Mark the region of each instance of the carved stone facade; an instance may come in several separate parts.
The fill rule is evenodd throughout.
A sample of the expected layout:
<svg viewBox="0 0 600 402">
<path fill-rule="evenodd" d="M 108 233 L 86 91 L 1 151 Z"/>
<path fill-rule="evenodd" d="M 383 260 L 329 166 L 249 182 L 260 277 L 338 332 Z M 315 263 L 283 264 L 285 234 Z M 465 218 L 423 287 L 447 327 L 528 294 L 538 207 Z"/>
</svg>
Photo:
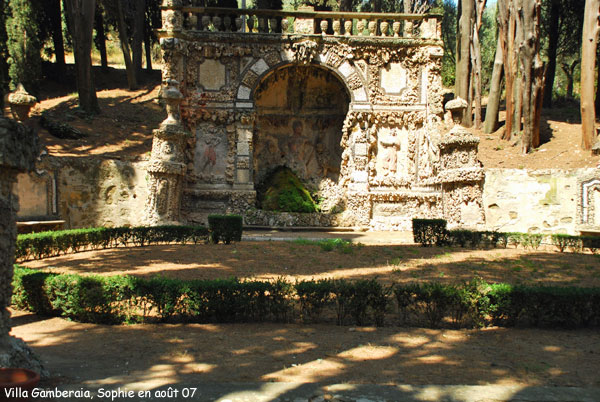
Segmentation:
<svg viewBox="0 0 600 402">
<path fill-rule="evenodd" d="M 485 217 L 482 200 L 484 177 L 484 170 L 477 157 L 477 149 L 480 139 L 472 135 L 457 124 L 442 140 L 439 145 L 440 153 L 440 163 L 437 177 L 442 186 L 443 198 L 443 216 L 448 222 L 448 228 L 455 228 L 460 227 L 478 229 L 484 229 Z"/>
<path fill-rule="evenodd" d="M 600 232 L 600 169 L 583 176 L 579 178 L 577 184 L 578 197 L 577 220 L 577 227 L 579 231 L 587 233 L 591 232 L 596 233 Z"/>
<path fill-rule="evenodd" d="M 178 221 L 205 224 L 207 214 L 230 212 L 243 213 L 247 224 L 282 225 L 357 226 L 382 230 L 408 230 L 414 217 L 447 217 L 457 224 L 471 226 L 481 223 L 482 211 L 470 213 L 471 204 L 457 212 L 461 203 L 481 196 L 481 178 L 460 175 L 453 179 L 449 171 L 467 171 L 465 166 L 440 166 L 441 123 L 443 115 L 441 74 L 442 45 L 435 19 L 422 21 L 420 37 L 399 37 L 400 24 L 382 22 L 374 27 L 360 19 L 344 26 L 346 33 L 334 22 L 330 35 L 327 20 L 312 20 L 306 13 L 296 16 L 295 34 L 277 34 L 260 25 L 264 19 L 259 14 L 258 29 L 248 21 L 249 32 L 221 31 L 212 19 L 196 15 L 194 20 L 213 24 L 211 30 L 185 30 L 181 22 L 192 20 L 176 8 L 164 9 L 161 45 L 164 53 L 163 96 L 169 106 L 169 117 L 156 132 L 149 171 L 151 179 L 147 216 L 150 223 Z M 268 172 L 279 166 L 288 166 L 322 198 L 322 213 L 309 216 L 261 211 L 256 208 L 256 188 Z M 462 154 L 464 144 L 458 142 L 452 154 Z M 454 156 L 443 162 L 450 164 Z"/>
</svg>

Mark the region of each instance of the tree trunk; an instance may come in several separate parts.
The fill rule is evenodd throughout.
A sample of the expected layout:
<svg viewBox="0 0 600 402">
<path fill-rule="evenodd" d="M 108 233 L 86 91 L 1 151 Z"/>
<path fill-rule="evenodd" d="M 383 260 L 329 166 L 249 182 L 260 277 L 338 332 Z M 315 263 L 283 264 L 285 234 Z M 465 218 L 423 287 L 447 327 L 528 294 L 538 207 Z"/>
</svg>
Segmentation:
<svg viewBox="0 0 600 402">
<path fill-rule="evenodd" d="M 382 0 L 374 0 L 372 1 L 373 7 L 373 12 L 381 12 L 382 8 Z"/>
<path fill-rule="evenodd" d="M 64 77 L 65 69 L 65 53 L 62 29 L 61 6 L 61 0 L 45 0 L 49 2 L 47 9 L 49 15 L 47 16 L 51 25 L 51 32 L 56 62 L 61 77 Z"/>
<path fill-rule="evenodd" d="M 352 0 L 341 0 L 340 5 L 340 11 L 352 11 Z"/>
<path fill-rule="evenodd" d="M 65 0 L 65 4 L 68 18 L 70 21 L 75 59 L 76 73 L 76 79 L 79 97 L 79 106 L 87 113 L 98 113 L 99 109 L 93 80 L 91 54 L 93 25 L 95 8 L 95 0 Z"/>
<path fill-rule="evenodd" d="M 552 106 L 552 100 L 554 81 L 555 80 L 557 52 L 559 35 L 559 28 L 560 6 L 559 0 L 551 0 L 550 13 L 548 45 L 548 61 L 545 84 L 543 106 L 549 108 Z"/>
<path fill-rule="evenodd" d="M 493 70 L 491 79 L 490 88 L 486 110 L 485 120 L 483 130 L 486 133 L 491 133 L 497 129 L 499 117 L 498 117 L 501 92 L 501 87 L 503 67 L 503 61 L 502 40 L 500 32 L 499 32 Z"/>
<path fill-rule="evenodd" d="M 566 95 L 568 99 L 573 99 L 574 81 L 574 75 L 575 69 L 580 60 L 575 59 L 570 65 L 566 63 L 562 63 L 562 68 L 565 75 L 567 79 L 567 84 Z"/>
<path fill-rule="evenodd" d="M 151 28 L 150 23 L 148 20 L 145 24 L 144 44 L 146 63 L 146 72 L 152 72 L 152 47 Z"/>
<path fill-rule="evenodd" d="M 469 98 L 469 90 L 471 78 L 471 60 L 470 51 L 472 38 L 474 7 L 473 0 L 459 0 L 459 15 L 457 37 L 457 58 L 455 78 L 455 90 L 456 96 L 461 98 L 467 101 L 467 109 L 463 118 L 463 124 L 466 126 L 472 126 L 471 108 L 472 98 Z"/>
<path fill-rule="evenodd" d="M 485 6 L 486 0 L 476 0 L 475 23 L 473 27 L 472 44 L 471 48 L 472 68 L 473 80 L 472 82 L 474 87 L 473 91 L 474 95 L 475 107 L 474 118 L 475 116 L 475 126 L 477 129 L 481 129 L 482 121 L 482 109 L 481 66 L 482 62 L 481 57 L 481 52 L 479 38 L 479 34 L 482 24 L 482 19 Z"/>
<path fill-rule="evenodd" d="M 520 47 L 523 39 L 523 27 L 519 12 L 518 11 L 522 6 L 520 3 L 524 0 L 513 0 L 515 6 L 514 13 L 516 22 L 515 27 L 515 54 L 514 52 L 515 80 L 518 84 L 514 86 L 514 104 L 512 128 L 511 136 L 519 135 L 521 131 L 522 125 L 523 90 L 525 83 L 524 81 L 523 70 L 520 64 L 520 54 L 522 51 Z"/>
<path fill-rule="evenodd" d="M 514 0 L 502 0 L 505 6 L 503 11 L 506 34 L 503 40 L 505 44 L 503 50 L 505 74 L 506 114 L 505 123 L 505 130 L 502 138 L 506 140 L 512 140 L 512 135 L 513 121 L 515 105 L 514 104 L 514 87 L 517 71 L 516 57 L 515 40 L 516 23 L 515 14 Z M 499 1 L 499 14 L 502 8 Z"/>
<path fill-rule="evenodd" d="M 581 74 L 581 109 L 582 131 L 582 148 L 586 150 L 590 150 L 594 143 L 596 138 L 595 119 L 596 120 L 594 105 L 594 87 L 596 56 L 599 27 L 598 17 L 599 17 L 600 0 L 586 0 L 585 7 L 582 41 Z"/>
<path fill-rule="evenodd" d="M 539 121 L 541 102 L 540 98 L 543 93 L 543 72 L 544 68 L 539 55 L 539 49 L 541 0 L 521 0 L 521 11 L 519 14 L 521 25 L 521 39 L 519 55 L 523 79 L 522 100 L 522 106 L 524 122 L 523 126 L 522 151 L 524 154 L 528 153 L 531 149 L 539 146 Z"/>
<path fill-rule="evenodd" d="M 128 39 L 126 22 L 125 21 L 125 11 L 121 1 L 117 1 L 117 26 L 119 34 L 119 37 L 125 64 L 129 90 L 137 89 L 137 73 L 132 61 L 130 48 Z"/>
<path fill-rule="evenodd" d="M 98 50 L 100 54 L 102 71 L 107 72 L 108 70 L 108 63 L 106 47 L 106 36 L 104 28 L 104 20 L 101 8 L 96 9 L 95 23 L 96 35 L 95 39 L 95 43 Z"/>
<path fill-rule="evenodd" d="M 132 52 L 132 60 L 136 73 L 138 79 L 142 70 L 143 54 L 142 49 L 142 45 L 144 41 L 145 23 L 145 0 L 134 0 L 130 2 L 133 6 L 134 19 L 133 24 L 132 44 L 131 48 Z"/>
</svg>

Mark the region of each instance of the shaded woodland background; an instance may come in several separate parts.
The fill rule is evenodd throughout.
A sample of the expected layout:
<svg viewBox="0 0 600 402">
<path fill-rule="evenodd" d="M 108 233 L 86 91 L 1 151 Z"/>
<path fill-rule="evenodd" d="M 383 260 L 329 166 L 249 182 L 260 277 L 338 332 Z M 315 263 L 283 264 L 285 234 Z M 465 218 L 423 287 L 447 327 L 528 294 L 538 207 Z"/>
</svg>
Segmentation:
<svg viewBox="0 0 600 402">
<path fill-rule="evenodd" d="M 540 117 L 542 108 L 580 105 L 582 124 L 582 147 L 589 150 L 597 141 L 596 112 L 600 107 L 600 99 L 596 64 L 599 0 L 458 0 L 379 0 L 373 1 L 351 0 L 285 0 L 186 0 L 191 6 L 264 8 L 292 10 L 302 5 L 312 5 L 317 10 L 330 10 L 401 13 L 443 13 L 442 32 L 445 49 L 442 72 L 444 85 L 457 96 L 467 100 L 469 106 L 464 117 L 464 122 L 490 134 L 498 129 L 500 111 L 505 115 L 501 136 L 527 153 L 538 147 L 545 138 L 540 138 Z M 39 97 L 43 86 L 52 81 L 77 91 L 81 112 L 91 115 L 100 113 L 92 64 L 99 64 L 104 72 L 108 70 L 110 61 L 126 71 L 128 90 L 137 89 L 153 76 L 148 74 L 160 61 L 160 48 L 155 30 L 161 27 L 160 0 L 0 0 L 0 89 L 4 95 L 22 83 L 29 92 Z"/>
</svg>

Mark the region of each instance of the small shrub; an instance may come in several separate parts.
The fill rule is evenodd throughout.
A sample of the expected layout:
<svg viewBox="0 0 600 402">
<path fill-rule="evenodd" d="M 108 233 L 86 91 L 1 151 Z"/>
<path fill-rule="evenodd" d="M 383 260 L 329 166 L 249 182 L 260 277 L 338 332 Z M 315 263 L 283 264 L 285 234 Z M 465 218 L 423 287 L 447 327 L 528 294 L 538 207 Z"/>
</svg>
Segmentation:
<svg viewBox="0 0 600 402">
<path fill-rule="evenodd" d="M 438 328 L 444 318 L 449 312 L 452 305 L 456 303 L 457 293 L 456 287 L 449 285 L 445 285 L 435 282 L 421 284 L 417 290 L 415 301 L 420 305 L 430 327 L 434 328 Z"/>
<path fill-rule="evenodd" d="M 581 252 L 583 248 L 583 242 L 581 237 L 579 236 L 570 236 L 567 240 L 567 246 L 571 252 Z"/>
<path fill-rule="evenodd" d="M 514 245 L 516 248 L 520 245 L 522 245 L 523 233 L 515 232 L 509 232 L 511 233 L 507 233 L 507 244 Z"/>
<path fill-rule="evenodd" d="M 419 291 L 419 284 L 407 284 L 403 285 L 397 284 L 393 288 L 393 293 L 395 297 L 402 323 L 406 323 L 408 319 L 409 314 L 413 311 L 416 303 L 416 296 Z"/>
<path fill-rule="evenodd" d="M 423 246 L 442 245 L 446 238 L 446 221 L 442 219 L 412 219 L 413 231 L 413 238 L 415 243 L 419 243 Z"/>
<path fill-rule="evenodd" d="M 225 244 L 229 244 L 233 241 L 241 241 L 242 237 L 243 219 L 240 215 L 209 215 L 208 218 L 210 237 L 211 241 L 215 244 L 222 240 Z"/>
<path fill-rule="evenodd" d="M 571 236 L 564 234 L 552 234 L 551 237 L 552 244 L 556 246 L 561 254 L 566 249 L 568 245 L 568 241 Z"/>
<path fill-rule="evenodd" d="M 541 234 L 529 233 L 525 233 L 521 234 L 521 245 L 527 249 L 527 248 L 538 249 L 543 239 L 543 235 Z"/>
</svg>

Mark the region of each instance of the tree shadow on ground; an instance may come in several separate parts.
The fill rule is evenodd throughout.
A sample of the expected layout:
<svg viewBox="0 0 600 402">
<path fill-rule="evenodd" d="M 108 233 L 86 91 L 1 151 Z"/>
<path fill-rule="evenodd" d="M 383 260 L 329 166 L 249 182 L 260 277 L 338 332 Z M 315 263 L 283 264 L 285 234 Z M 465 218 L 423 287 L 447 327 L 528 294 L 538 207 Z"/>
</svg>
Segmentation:
<svg viewBox="0 0 600 402">
<path fill-rule="evenodd" d="M 75 65 L 67 62 L 65 72 L 61 73 L 55 63 L 48 62 L 44 62 L 42 72 L 45 78 L 41 89 L 40 100 L 57 97 L 64 96 L 77 91 L 75 75 Z M 100 66 L 94 65 L 92 69 L 96 91 L 128 88 L 126 69 L 110 67 L 104 69 Z M 138 79 L 140 87 L 143 87 L 153 83 L 160 83 L 161 77 L 161 70 L 156 70 L 148 71 L 144 69 Z"/>
<path fill-rule="evenodd" d="M 120 96 L 106 97 L 100 93 L 98 99 L 101 111 L 100 115 L 92 116 L 83 115 L 78 112 L 78 104 L 76 96 L 69 96 L 43 112 L 47 118 L 62 124 L 67 124 L 80 131 L 83 136 L 77 139 L 68 139 L 58 138 L 52 135 L 40 125 L 41 115 L 33 116 L 31 120 L 38 130 L 43 144 L 48 150 L 50 155 L 84 158 L 94 157 L 111 158 L 139 159 L 150 152 L 153 137 L 152 130 L 158 127 L 166 115 L 162 107 L 153 102 L 154 97 L 148 95 L 156 91 L 156 85 L 149 85 L 139 90 L 131 92 L 121 91 Z"/>
<path fill-rule="evenodd" d="M 283 278 L 289 281 L 334 278 L 357 279 L 376 279 L 384 284 L 429 281 L 448 283 L 459 283 L 480 277 L 489 282 L 530 283 L 559 286 L 600 286 L 600 256 L 588 254 L 554 252 L 550 250 L 528 250 L 511 248 L 475 249 L 452 247 L 421 247 L 414 245 L 365 245 L 327 251 L 317 244 L 304 244 L 293 241 L 285 242 L 259 242 L 245 241 L 231 245 L 196 244 L 180 245 L 172 244 L 90 251 L 23 263 L 26 267 L 81 274 L 118 275 L 127 274 L 142 277 L 162 276 L 183 279 L 212 279 L 232 277 L 267 280 Z"/>
<path fill-rule="evenodd" d="M 24 338 L 42 358 L 53 376 L 61 376 L 60 383 L 89 387 L 115 388 L 123 385 L 148 389 L 186 384 L 202 389 L 204 383 L 234 383 L 233 390 L 264 392 L 270 381 L 291 383 L 271 398 L 254 400 L 283 400 L 311 387 L 298 383 L 310 383 L 322 386 L 333 384 L 395 384 L 518 384 L 516 390 L 537 385 L 562 386 L 600 386 L 596 372 L 600 368 L 596 354 L 600 347 L 600 334 L 596 331 L 583 330 L 573 331 L 492 328 L 483 330 L 439 330 L 416 328 L 354 328 L 319 325 L 304 326 L 276 324 L 213 324 L 108 326 L 75 323 L 56 318 L 39 324 L 34 322 L 14 328 L 12 333 Z M 235 392 L 221 390 L 219 397 L 232 397 Z M 416 396 L 417 390 L 406 390 L 406 396 Z"/>
</svg>

